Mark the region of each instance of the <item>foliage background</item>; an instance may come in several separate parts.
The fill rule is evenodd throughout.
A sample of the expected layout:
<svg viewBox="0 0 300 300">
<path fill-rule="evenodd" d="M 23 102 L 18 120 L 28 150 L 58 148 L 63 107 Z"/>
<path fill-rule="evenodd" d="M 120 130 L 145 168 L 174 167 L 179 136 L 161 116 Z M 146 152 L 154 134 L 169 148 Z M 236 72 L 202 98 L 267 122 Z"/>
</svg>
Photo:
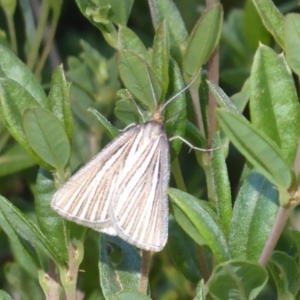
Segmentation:
<svg viewBox="0 0 300 300">
<path fill-rule="evenodd" d="M 270 34 L 263 30 L 259 30 L 260 37 L 249 34 L 256 31 L 248 28 L 254 26 L 258 28 L 262 25 L 258 22 L 250 22 L 245 18 L 235 18 L 236 14 L 241 14 L 250 1 L 229 1 L 221 1 L 224 8 L 224 22 L 227 29 L 223 33 L 220 44 L 220 85 L 228 95 L 232 95 L 240 91 L 249 74 L 254 53 L 258 45 L 256 40 L 260 39 L 265 44 L 278 50 Z M 72 82 L 72 72 L 68 73 L 70 62 L 70 56 L 79 57 L 82 52 L 81 40 L 85 41 L 95 48 L 105 57 L 109 59 L 114 56 L 115 50 L 106 44 L 101 34 L 80 12 L 74 0 L 64 0 L 63 7 L 55 40 L 58 62 L 62 62 L 67 73 L 68 80 Z M 176 268 L 169 255 L 167 246 L 162 252 L 155 256 L 150 275 L 152 294 L 153 299 L 191 299 L 195 291 L 195 285 L 187 280 Z M 30 217 L 34 219 L 33 193 L 37 170 L 36 165 L 29 168 L 13 174 L 2 174 L 0 185 L 0 193 L 10 200 Z M 81 268 L 86 272 L 79 275 L 79 286 L 85 291 L 87 299 L 97 299 L 99 282 L 98 278 L 97 257 L 97 238 L 96 233 L 90 231 L 86 243 L 86 254 Z M 151 23 L 147 0 L 135 1 L 128 25 L 142 40 L 146 46 L 151 46 L 154 33 Z M 194 154 L 186 155 L 188 149 L 184 147 L 180 159 L 183 172 L 189 193 L 202 198 L 206 197 L 205 183 L 199 186 L 199 178 L 204 177 L 200 167 L 191 170 L 191 166 L 197 165 Z M 7 270 L 14 267 L 13 263 L 14 259 L 11 250 L 11 245 L 3 231 L 0 231 L 0 289 L 10 289 L 14 285 L 22 285 L 15 273 L 11 272 L 12 277 L 7 276 Z M 98 151 L 109 140 L 100 129 L 88 128 L 86 124 L 82 124 L 81 133 L 87 135 L 80 141 L 83 145 L 86 140 L 92 148 L 82 148 L 80 155 L 86 161 L 90 156 Z M 190 0 L 176 0 L 175 2 L 185 22 L 188 32 L 192 29 L 205 5 L 204 1 Z M 232 191 L 236 194 L 244 160 L 242 156 L 232 147 L 230 150 L 227 162 Z M 107 117 L 114 123 L 121 126 L 114 118 L 113 109 L 116 96 L 111 90 L 107 90 L 107 101 L 104 108 Z M 283 1 L 274 1 L 275 5 L 284 13 L 297 10 L 298 1 Z M 55 66 L 48 62 L 42 74 L 42 82 L 46 90 L 49 89 L 49 82 Z M 20 13 L 17 9 L 15 17 L 18 41 L 21 46 L 24 41 Z M 274 299 L 272 281 L 269 288 L 261 299 Z M 0 28 L 7 30 L 7 26 L 3 12 L 0 11 Z M 285 249 L 289 247 L 283 235 L 278 246 L 279 249 Z M 233 36 L 239 36 L 239 40 L 234 41 Z M 24 55 L 20 46 L 20 58 Z M 94 133 L 97 137 L 93 143 Z M 76 155 L 73 163 L 76 165 Z M 121 83 L 114 83 L 116 87 Z M 11 138 L 10 143 L 15 143 Z"/>
</svg>

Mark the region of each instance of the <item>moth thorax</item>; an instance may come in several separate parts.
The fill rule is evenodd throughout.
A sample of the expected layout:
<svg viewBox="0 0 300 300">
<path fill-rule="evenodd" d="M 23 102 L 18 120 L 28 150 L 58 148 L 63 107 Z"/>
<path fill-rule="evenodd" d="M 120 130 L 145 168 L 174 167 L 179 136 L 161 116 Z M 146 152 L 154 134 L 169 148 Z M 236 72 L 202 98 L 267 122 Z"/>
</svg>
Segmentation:
<svg viewBox="0 0 300 300">
<path fill-rule="evenodd" d="M 147 123 L 146 122 L 145 131 L 145 136 L 146 136 L 150 139 L 155 139 L 159 136 L 161 135 L 162 129 L 162 123 L 155 121 L 151 121 Z"/>
<path fill-rule="evenodd" d="M 152 120 L 159 123 L 163 123 L 163 117 L 162 112 L 159 108 L 152 116 Z"/>
</svg>

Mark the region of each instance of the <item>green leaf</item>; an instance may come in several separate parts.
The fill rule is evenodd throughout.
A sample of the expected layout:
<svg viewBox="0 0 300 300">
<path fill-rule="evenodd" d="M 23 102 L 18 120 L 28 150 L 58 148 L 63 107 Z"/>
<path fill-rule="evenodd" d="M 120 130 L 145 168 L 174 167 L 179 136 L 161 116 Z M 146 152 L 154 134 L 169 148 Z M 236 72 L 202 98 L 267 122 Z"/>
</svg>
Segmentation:
<svg viewBox="0 0 300 300">
<path fill-rule="evenodd" d="M 46 106 L 47 102 L 47 98 L 45 93 L 42 87 L 35 77 L 23 62 L 17 58 L 15 54 L 2 45 L 0 45 L 0 55 L 1 59 L 0 64 L 0 77 L 10 79 L 15 82 L 29 93 L 31 97 L 38 103 L 44 107 Z M 19 103 L 20 102 L 25 100 L 18 99 Z"/>
<path fill-rule="evenodd" d="M 275 251 L 272 256 L 268 263 L 268 269 L 272 276 L 277 288 L 278 299 L 285 299 L 289 300 L 296 299 L 296 295 L 292 294 L 296 287 L 296 293 L 299 288 L 297 281 L 298 266 L 295 260 L 287 254 L 283 252 Z"/>
<path fill-rule="evenodd" d="M 205 286 L 203 278 L 198 284 L 197 287 L 196 292 L 196 296 L 195 300 L 204 300 L 206 299 L 205 294 L 206 294 L 205 291 Z"/>
<path fill-rule="evenodd" d="M 166 22 L 163 22 L 157 29 L 155 35 L 153 46 L 152 61 L 152 65 L 155 72 L 159 80 L 162 84 L 162 97 L 165 97 L 169 83 L 169 50 L 170 46 L 169 44 L 169 40 Z"/>
<path fill-rule="evenodd" d="M 168 194 L 172 203 L 176 205 L 190 220 L 206 242 L 212 252 L 215 256 L 216 260 L 220 262 L 228 260 L 230 258 L 230 254 L 225 235 L 223 231 L 219 220 L 217 216 L 206 201 L 199 200 L 193 196 L 179 190 L 172 188 L 168 188 Z"/>
<path fill-rule="evenodd" d="M 119 50 L 124 50 L 131 51 L 137 54 L 143 58 L 148 62 L 148 55 L 149 57 L 147 50 L 145 46 L 138 36 L 130 29 L 129 28 L 124 26 L 120 26 L 119 29 L 118 34 L 119 44 L 120 42 Z"/>
<path fill-rule="evenodd" d="M 111 297 L 108 298 L 108 300 L 151 300 L 151 298 L 143 294 L 137 292 L 123 291 L 122 292 L 115 294 Z"/>
<path fill-rule="evenodd" d="M 60 266 L 64 266 L 64 262 L 60 260 L 58 256 L 55 248 L 48 240 L 36 225 L 32 221 L 28 220 L 22 212 L 7 200 L 3 197 L 0 196 L 0 225 L 10 239 L 14 242 L 18 242 L 22 246 L 27 255 L 38 267 L 40 263 L 37 257 L 37 253 L 35 249 L 36 248 L 40 249 L 55 261 L 56 264 Z"/>
<path fill-rule="evenodd" d="M 6 291 L 0 290 L 0 299 L 3 300 L 12 300 L 14 299 L 10 297 L 10 295 L 5 292 Z"/>
<path fill-rule="evenodd" d="M 268 239 L 277 215 L 279 207 L 278 198 L 278 190 L 269 181 L 260 174 L 252 170 L 244 180 L 237 197 L 235 201 L 232 218 L 230 226 L 230 232 L 228 241 L 230 246 L 230 250 L 233 258 L 258 261 L 264 247 Z"/>
<path fill-rule="evenodd" d="M 178 224 L 172 217 L 169 221 L 168 249 L 173 261 L 176 266 L 190 282 L 196 283 L 200 280 L 201 274 L 199 268 L 200 264 L 196 245 L 193 241 Z"/>
<path fill-rule="evenodd" d="M 187 47 L 184 54 L 183 68 L 186 75 L 190 77 L 194 77 L 198 73 L 202 66 L 207 62 L 217 45 L 219 41 L 222 27 L 223 13 L 222 6 L 219 4 L 210 7 L 201 17 L 196 24 L 193 29 L 188 40 Z"/>
<path fill-rule="evenodd" d="M 284 44 L 284 20 L 283 16 L 276 6 L 275 5 L 273 1 L 269 0 L 252 0 L 261 18 L 263 23 L 268 31 L 272 34 L 277 43 L 284 49 L 285 45 Z"/>
<path fill-rule="evenodd" d="M 22 126 L 23 114 L 24 110 L 28 107 L 32 107 L 39 106 L 39 103 L 33 98 L 31 94 L 18 83 L 12 79 L 6 78 L 8 79 L 0 79 L 0 116 L 4 124 L 8 130 L 11 134 L 17 141 L 28 153 L 33 159 L 46 168 L 50 166 L 39 158 L 32 149 L 29 144 Z"/>
<path fill-rule="evenodd" d="M 104 128 L 106 132 L 109 136 L 111 139 L 116 138 L 119 134 L 119 130 L 115 127 L 99 112 L 95 109 L 93 108 L 89 108 L 89 111 L 95 115 L 100 122 L 101 124 Z"/>
<path fill-rule="evenodd" d="M 138 252 L 135 248 L 118 237 L 101 234 L 100 237 L 100 256 L 99 260 L 100 282 L 103 293 L 106 299 L 123 290 L 134 291 L 138 292 L 139 286 L 141 262 L 141 258 Z"/>
<path fill-rule="evenodd" d="M 179 11 L 172 0 L 166 0 L 162 1 L 154 0 L 148 0 L 149 5 L 152 19 L 155 30 L 159 27 L 161 23 L 165 20 L 168 30 L 170 37 L 170 51 L 171 55 L 176 61 L 180 66 L 182 63 L 184 50 L 186 41 L 188 37 L 188 33 Z"/>
<path fill-rule="evenodd" d="M 274 141 L 281 150 L 283 156 L 289 167 L 292 167 L 295 159 L 300 132 L 300 128 L 298 125 L 300 117 L 300 108 L 297 93 L 292 75 L 288 69 L 283 57 L 278 56 L 272 49 L 266 46 L 260 45 L 255 55 L 251 72 L 251 91 L 250 110 L 252 123 L 269 137 L 273 141 Z"/>
<path fill-rule="evenodd" d="M 285 52 L 287 61 L 292 70 L 298 75 L 299 78 L 300 74 L 300 61 L 299 56 L 297 50 L 300 46 L 300 34 L 299 30 L 300 22 L 300 18 L 299 14 L 294 13 L 290 13 L 285 16 L 284 21 L 284 34 Z"/>
<path fill-rule="evenodd" d="M 118 57 L 118 66 L 120 73 L 121 78 L 124 84 L 128 89 L 131 94 L 139 100 L 142 104 L 146 106 L 149 111 L 153 114 L 157 108 L 157 104 L 161 102 L 162 100 L 161 96 L 162 94 L 161 86 L 159 81 L 151 67 L 146 63 L 147 62 L 135 53 L 128 51 L 120 51 Z"/>
<path fill-rule="evenodd" d="M 29 108 L 25 110 L 23 118 L 23 127 L 29 143 L 32 148 L 40 158 L 53 167 L 58 170 L 63 170 L 69 161 L 70 153 L 70 143 L 62 125 L 56 117 L 52 113 L 41 107 L 37 107 L 33 108 Z"/>
<path fill-rule="evenodd" d="M 37 219 L 40 228 L 43 233 L 56 251 L 56 255 L 60 258 L 58 259 L 67 263 L 69 261 L 68 244 L 68 237 L 67 233 L 66 222 L 64 219 L 51 209 L 50 204 L 53 196 L 56 190 L 54 181 L 53 177 L 50 172 L 43 169 L 40 169 L 37 176 L 35 198 L 35 204 Z"/>
<path fill-rule="evenodd" d="M 208 283 L 209 290 L 209 294 L 213 296 L 215 300 L 216 299 L 245 300 L 251 300 L 256 298 L 262 290 L 266 284 L 268 280 L 268 275 L 265 269 L 260 265 L 253 262 L 235 260 L 237 261 L 232 260 L 219 265 L 214 269 L 212 274 Z"/>
<path fill-rule="evenodd" d="M 64 126 L 66 132 L 70 141 L 72 140 L 73 132 L 73 119 L 71 110 L 70 106 L 69 85 L 66 80 L 62 66 L 58 66 L 54 71 L 52 76 L 51 87 L 49 94 L 49 102 L 48 109 L 53 112 L 53 113 L 60 121 Z"/>
<path fill-rule="evenodd" d="M 27 168 L 31 167 L 35 165 L 35 163 L 28 155 L 22 147 L 18 144 L 15 144 L 11 146 L 6 150 L 1 153 L 0 168 L 0 176 L 6 176 L 11 174 L 16 173 Z"/>
<path fill-rule="evenodd" d="M 232 208 L 231 191 L 226 162 L 224 153 L 219 135 L 216 135 L 213 141 L 212 148 L 218 149 L 220 146 L 220 150 L 213 151 L 211 155 L 212 184 L 215 197 L 215 200 L 217 204 L 217 213 L 220 219 L 226 234 L 227 235 L 229 231 L 229 228 L 232 215 Z"/>
<path fill-rule="evenodd" d="M 165 125 L 165 130 L 167 134 L 170 138 L 177 136 L 184 137 L 185 133 L 186 123 L 186 97 L 185 93 L 181 93 L 167 105 L 164 113 Z M 171 60 L 169 67 L 169 78 L 168 95 L 172 95 L 176 94 L 186 86 L 184 82 L 179 68 L 177 64 L 174 60 Z M 176 158 L 180 151 L 182 143 L 183 142 L 177 139 L 171 142 L 170 146 L 171 160 L 172 161 Z"/>
<path fill-rule="evenodd" d="M 232 142 L 237 148 L 255 168 L 270 180 L 270 181 L 279 186 L 279 189 L 288 190 L 293 181 L 293 177 L 292 172 L 283 157 L 280 150 L 274 142 L 257 129 L 249 122 L 241 116 L 234 114 L 223 109 L 218 109 L 217 114 L 221 127 Z M 283 199 L 283 201 L 287 201 L 289 199 Z"/>
</svg>

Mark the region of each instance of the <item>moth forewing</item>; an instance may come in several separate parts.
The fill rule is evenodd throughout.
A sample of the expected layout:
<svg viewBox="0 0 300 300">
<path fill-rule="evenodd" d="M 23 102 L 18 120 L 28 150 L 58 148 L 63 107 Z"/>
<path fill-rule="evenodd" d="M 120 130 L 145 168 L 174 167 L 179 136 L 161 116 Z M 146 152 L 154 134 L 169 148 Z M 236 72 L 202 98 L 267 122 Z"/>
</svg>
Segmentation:
<svg viewBox="0 0 300 300">
<path fill-rule="evenodd" d="M 167 189 L 169 181 L 169 146 L 167 137 L 160 122 L 152 121 L 129 129 L 108 145 L 93 159 L 82 168 L 63 186 L 56 192 L 51 204 L 52 208 L 67 219 L 75 222 L 112 235 L 117 234 L 124 239 L 142 249 L 154 251 L 160 251 L 166 243 L 168 226 L 168 212 Z"/>
</svg>

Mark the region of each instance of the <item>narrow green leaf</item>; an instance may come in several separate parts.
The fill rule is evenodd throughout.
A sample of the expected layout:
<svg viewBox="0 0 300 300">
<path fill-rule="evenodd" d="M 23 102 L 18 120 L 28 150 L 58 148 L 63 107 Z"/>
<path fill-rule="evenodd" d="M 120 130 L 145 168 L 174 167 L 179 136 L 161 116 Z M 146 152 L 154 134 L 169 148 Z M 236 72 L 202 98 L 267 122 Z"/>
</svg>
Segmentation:
<svg viewBox="0 0 300 300">
<path fill-rule="evenodd" d="M 164 116 L 165 122 L 165 130 L 167 134 L 170 138 L 175 136 L 179 136 L 184 137 L 185 133 L 186 123 L 186 97 L 185 93 L 181 93 L 172 101 L 168 104 L 165 110 Z M 180 70 L 177 64 L 174 60 L 171 60 L 169 67 L 169 82 L 168 91 L 167 95 L 171 97 L 175 94 L 182 90 L 185 86 Z M 170 147 L 171 161 L 173 161 L 178 154 L 181 148 L 182 142 L 178 139 L 171 142 Z"/>
<path fill-rule="evenodd" d="M 190 35 L 184 55 L 184 59 L 183 63 L 184 73 L 190 77 L 194 77 L 198 73 L 202 66 L 207 62 L 217 45 L 219 41 L 221 32 L 223 16 L 223 11 L 222 6 L 219 4 L 210 7 L 208 11 L 203 14 L 194 27 Z"/>
<path fill-rule="evenodd" d="M 261 44 L 255 55 L 251 72 L 251 85 L 250 110 L 252 123 L 269 137 L 280 148 L 284 158 L 290 168 L 292 167 L 295 159 L 300 133 L 300 128 L 298 125 L 300 117 L 300 108 L 297 93 L 292 75 L 288 69 L 283 57 L 278 56 L 272 49 Z"/>
<path fill-rule="evenodd" d="M 7 48 L 0 44 L 0 55 L 1 59 L 0 64 L 0 77 L 10 79 L 17 83 L 20 86 L 27 91 L 36 102 L 45 107 L 47 103 L 47 98 L 45 93 L 42 87 L 38 81 L 35 77 L 23 62 L 17 58 L 15 54 Z"/>
<path fill-rule="evenodd" d="M 93 108 L 89 108 L 89 111 L 95 115 L 100 122 L 101 124 L 104 128 L 106 132 L 109 136 L 111 139 L 116 138 L 119 134 L 119 130 L 115 127 L 99 112 L 95 109 Z"/>
<path fill-rule="evenodd" d="M 268 239 L 278 212 L 279 207 L 278 194 L 276 187 L 260 174 L 253 170 L 244 180 L 237 197 L 235 201 L 232 218 L 230 226 L 230 232 L 228 241 L 230 246 L 230 250 L 233 258 L 240 259 L 246 259 L 256 261 L 257 262 Z"/>
<path fill-rule="evenodd" d="M 162 94 L 160 83 L 151 67 L 139 56 L 135 53 L 128 51 L 120 51 L 118 57 L 118 66 L 120 73 L 121 78 L 124 84 L 128 89 L 130 93 L 136 97 L 140 102 L 146 106 L 151 113 L 154 113 L 156 109 L 156 103 L 158 103 L 162 100 L 161 97 L 161 92 Z M 153 88 L 152 90 L 151 85 Z"/>
<path fill-rule="evenodd" d="M 228 235 L 230 223 L 232 215 L 232 208 L 231 191 L 226 162 L 224 153 L 222 149 L 213 151 L 211 155 L 212 184 L 215 197 L 215 200 L 217 204 L 217 212 L 223 226 L 226 235 Z M 213 141 L 212 148 L 218 149 L 217 148 L 221 147 L 221 141 L 219 135 L 216 135 Z"/>
<path fill-rule="evenodd" d="M 210 207 L 206 201 L 202 201 L 198 199 L 193 196 L 179 190 L 172 188 L 168 188 L 168 194 L 172 203 L 174 203 L 187 216 L 199 232 L 205 241 L 216 258 L 216 260 L 220 262 L 228 260 L 230 258 L 230 254 L 225 235 L 223 231 L 219 220 L 217 216 Z"/>
<path fill-rule="evenodd" d="M 23 111 L 28 107 L 32 107 L 39 106 L 39 104 L 26 89 L 25 89 L 17 82 L 11 79 L 8 78 L 0 80 L 0 116 L 4 124 L 8 130 L 11 134 L 17 141 L 37 163 L 41 165 L 46 168 L 50 166 L 39 158 L 30 146 L 28 142 L 24 131 L 22 125 Z"/>
<path fill-rule="evenodd" d="M 149 57 L 147 50 L 145 46 L 138 36 L 130 29 L 129 28 L 124 26 L 120 26 L 119 29 L 118 33 L 118 37 L 120 45 L 119 46 L 119 50 L 123 50 L 132 51 L 137 54 L 143 58 L 148 62 L 148 55 Z"/>
<path fill-rule="evenodd" d="M 272 0 L 252 0 L 267 30 L 271 33 L 278 44 L 284 49 L 285 45 L 284 44 L 284 20 L 283 16 L 276 6 Z"/>
<path fill-rule="evenodd" d="M 69 161 L 70 153 L 70 143 L 62 125 L 56 117 L 50 112 L 40 107 L 36 107 L 34 108 L 29 108 L 25 110 L 23 118 L 23 127 L 27 138 L 32 148 L 45 162 L 58 170 L 63 170 Z"/>
<path fill-rule="evenodd" d="M 9 238 L 15 238 L 15 236 L 18 236 L 19 242 L 23 245 L 24 249 L 33 260 L 39 263 L 36 259 L 34 253 L 36 253 L 35 248 L 39 248 L 40 249 L 55 261 L 56 264 L 60 266 L 64 266 L 64 262 L 60 260 L 53 245 L 52 245 L 36 225 L 25 217 L 22 212 L 7 200 L 3 197 L 0 196 L 0 225 L 7 234 Z"/>
<path fill-rule="evenodd" d="M 292 70 L 298 75 L 299 78 L 300 74 L 300 61 L 299 54 L 297 50 L 300 46 L 300 34 L 299 30 L 300 22 L 300 18 L 299 14 L 295 13 L 290 13 L 285 16 L 284 21 L 284 34 L 285 52 L 287 61 Z"/>
<path fill-rule="evenodd" d="M 113 295 L 112 297 L 108 298 L 108 300 L 151 300 L 151 298 L 143 294 L 136 292 L 124 291 Z"/>
<path fill-rule="evenodd" d="M 66 221 L 55 212 L 51 209 L 50 204 L 53 196 L 56 190 L 54 181 L 53 177 L 50 172 L 43 169 L 40 169 L 37 176 L 36 187 L 35 200 L 35 204 L 37 219 L 39 226 L 41 230 L 48 240 L 56 250 L 56 255 L 60 258 L 58 259 L 67 263 L 69 261 L 68 244 L 68 238 L 66 225 Z"/>
<path fill-rule="evenodd" d="M 14 299 L 10 297 L 10 295 L 5 292 L 6 291 L 0 290 L 0 299 L 3 300 L 12 300 Z"/>
<path fill-rule="evenodd" d="M 209 294 L 217 299 L 244 300 L 251 300 L 256 298 L 262 290 L 266 284 L 268 280 L 268 275 L 265 269 L 260 265 L 256 263 L 252 262 L 244 261 L 232 260 L 219 265 L 214 269 L 212 274 L 208 283 L 209 290 Z"/>
<path fill-rule="evenodd" d="M 193 241 L 178 224 L 172 217 L 169 221 L 168 249 L 173 261 L 176 266 L 190 282 L 196 283 L 200 280 L 201 274 L 199 268 L 200 264 L 196 245 Z"/>
<path fill-rule="evenodd" d="M 197 287 L 196 292 L 196 296 L 195 300 L 204 300 L 206 299 L 205 294 L 206 294 L 205 290 L 205 286 L 203 278 L 198 284 Z"/>
<path fill-rule="evenodd" d="M 277 288 L 278 298 L 281 299 L 285 299 L 289 300 L 296 299 L 297 293 L 299 288 L 297 281 L 298 266 L 295 260 L 290 256 L 286 253 L 277 251 L 275 251 L 272 256 L 268 263 L 268 269 L 272 276 Z M 294 292 L 296 287 L 296 294 L 293 296 L 293 290 Z"/>
<path fill-rule="evenodd" d="M 159 80 L 162 84 L 162 97 L 165 97 L 169 83 L 169 47 L 169 40 L 167 26 L 165 21 L 157 28 L 155 35 L 153 46 L 152 63 L 153 68 Z"/>
<path fill-rule="evenodd" d="M 280 150 L 274 142 L 257 129 L 249 122 L 241 116 L 234 114 L 223 109 L 218 109 L 217 114 L 221 127 L 232 142 L 237 148 L 255 168 L 273 183 L 286 190 L 291 186 L 293 179 L 292 171 L 286 163 L 283 158 Z"/>
<path fill-rule="evenodd" d="M 51 88 L 49 94 L 49 102 L 48 109 L 53 112 L 53 113 L 60 121 L 64 126 L 66 132 L 70 141 L 72 140 L 73 132 L 73 119 L 71 110 L 70 106 L 69 85 L 66 80 L 62 66 L 60 64 L 54 71 L 52 77 L 51 84 Z"/>
<path fill-rule="evenodd" d="M 35 165 L 35 163 L 28 155 L 22 147 L 18 144 L 15 144 L 11 146 L 6 150 L 1 153 L 0 167 L 0 176 L 6 176 L 20 171 L 26 169 Z"/>
<path fill-rule="evenodd" d="M 179 11 L 172 0 L 166 0 L 162 1 L 154 0 L 148 0 L 149 5 L 153 24 L 155 29 L 165 20 L 167 25 L 168 31 L 170 35 L 170 49 L 171 55 L 176 61 L 180 66 L 182 63 L 184 50 L 186 41 L 188 37 L 188 33 L 186 29 L 185 25 Z"/>
<path fill-rule="evenodd" d="M 99 260 L 100 282 L 103 293 L 106 299 L 123 290 L 134 291 L 138 292 L 139 286 L 141 262 L 141 258 L 138 252 L 135 248 L 118 237 L 101 234 L 100 237 L 100 256 Z"/>
</svg>

